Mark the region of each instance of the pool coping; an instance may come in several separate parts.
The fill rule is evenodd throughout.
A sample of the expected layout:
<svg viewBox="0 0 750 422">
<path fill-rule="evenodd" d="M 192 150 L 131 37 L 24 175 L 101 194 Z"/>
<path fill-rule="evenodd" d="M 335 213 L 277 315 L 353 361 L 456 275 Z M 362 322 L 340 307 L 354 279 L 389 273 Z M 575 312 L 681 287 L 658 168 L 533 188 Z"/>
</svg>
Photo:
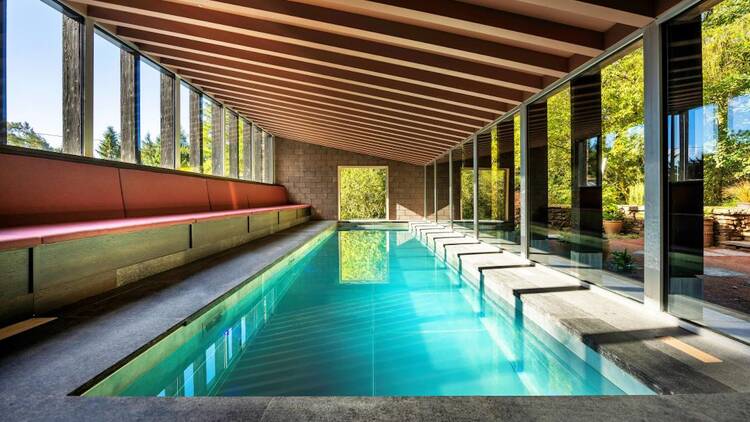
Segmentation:
<svg viewBox="0 0 750 422">
<path fill-rule="evenodd" d="M 409 227 L 437 257 L 447 263 L 476 285 L 482 276 L 488 299 L 502 301 L 511 307 L 522 306 L 523 314 L 571 349 L 576 349 L 579 356 L 587 356 L 596 366 L 599 355 L 640 381 L 659 394 L 750 392 L 750 382 L 739 381 L 740 388 L 733 388 L 727 384 L 729 377 L 750 378 L 750 347 L 714 333 L 702 332 L 695 333 L 687 331 L 676 321 L 665 314 L 648 309 L 617 294 L 581 281 L 541 264 L 530 267 L 515 266 L 504 269 L 479 272 L 478 269 L 489 261 L 500 264 L 525 262 L 517 255 L 508 253 L 485 259 L 480 263 L 474 262 L 478 256 L 467 255 L 460 260 L 461 247 L 442 248 L 444 242 L 437 241 L 432 248 L 429 234 L 423 236 L 419 227 Z M 677 353 L 665 353 L 663 345 L 654 345 L 654 339 L 668 337 L 692 336 L 690 342 L 698 341 L 703 349 L 724 357 L 729 369 L 717 370 L 706 368 Z M 653 318 L 653 324 L 641 332 L 631 333 L 613 326 L 603 314 L 616 311 L 624 315 L 643 314 Z M 598 301 L 607 303 L 608 309 L 579 309 L 570 312 L 571 303 L 564 297 L 582 290 Z M 557 286 L 578 286 L 582 289 L 534 294 L 522 299 L 515 292 L 526 287 L 542 287 L 545 283 Z M 642 362 L 652 358 L 654 362 Z"/>
<path fill-rule="evenodd" d="M 248 397 L 154 398 L 92 397 L 66 395 L 81 384 L 80 379 L 88 380 L 146 343 L 149 337 L 140 330 L 125 329 L 134 319 L 144 320 L 135 326 L 159 334 L 182 319 L 170 313 L 158 316 L 147 312 L 159 308 L 167 300 L 191 297 L 194 312 L 216 299 L 216 294 L 199 289 L 197 300 L 193 291 L 178 288 L 166 289 L 165 285 L 197 284 L 194 275 L 198 273 L 210 279 L 217 270 L 237 275 L 250 268 L 242 260 L 254 254 L 264 255 L 263 248 L 270 250 L 261 260 L 284 253 L 281 243 L 303 244 L 328 226 L 335 227 L 336 222 L 319 221 L 308 223 L 150 278 L 135 285 L 147 286 L 150 279 L 156 286 L 135 293 L 130 289 L 97 301 L 89 301 L 73 307 L 66 316 L 0 343 L 0 412 L 6 420 L 139 420 L 143 419 L 188 420 L 477 420 L 485 419 L 520 420 L 600 419 L 631 420 L 635 417 L 668 420 L 726 420 L 750 419 L 750 395 L 744 393 L 662 396 L 480 397 Z M 238 279 L 219 285 L 225 292 L 243 281 Z M 129 340 L 109 345 L 102 345 L 113 338 Z M 120 330 L 115 337 L 111 334 L 112 328 Z M 114 302 L 115 309 L 106 308 Z M 297 249 L 287 244 L 289 250 Z M 61 381 L 72 376 L 73 380 Z"/>
</svg>

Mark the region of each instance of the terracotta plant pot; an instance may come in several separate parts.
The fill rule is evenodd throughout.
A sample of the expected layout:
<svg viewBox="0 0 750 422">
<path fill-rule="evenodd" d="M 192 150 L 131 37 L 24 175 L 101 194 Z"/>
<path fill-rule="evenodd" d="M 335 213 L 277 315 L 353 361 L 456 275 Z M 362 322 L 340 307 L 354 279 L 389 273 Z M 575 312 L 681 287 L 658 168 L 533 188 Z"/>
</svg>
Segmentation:
<svg viewBox="0 0 750 422">
<path fill-rule="evenodd" d="M 606 220 L 602 222 L 605 234 L 610 235 L 614 235 L 618 234 L 622 231 L 623 225 L 623 221 L 610 221 Z"/>
</svg>

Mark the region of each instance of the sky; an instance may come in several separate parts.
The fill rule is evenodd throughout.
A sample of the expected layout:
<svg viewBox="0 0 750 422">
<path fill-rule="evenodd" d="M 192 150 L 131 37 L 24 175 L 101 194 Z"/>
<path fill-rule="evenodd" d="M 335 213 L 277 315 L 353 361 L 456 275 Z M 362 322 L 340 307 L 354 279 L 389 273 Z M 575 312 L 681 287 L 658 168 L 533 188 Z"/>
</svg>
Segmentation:
<svg viewBox="0 0 750 422">
<path fill-rule="evenodd" d="M 62 14 L 39 0 L 8 0 L 7 29 L 8 42 L 7 71 L 8 88 L 7 111 L 9 121 L 26 121 L 54 147 L 61 147 L 62 139 Z M 114 126 L 115 131 L 120 132 L 120 83 L 119 48 L 98 34 L 94 41 L 94 137 L 98 142 L 107 126 Z M 142 138 L 149 132 L 154 139 L 160 132 L 160 72 L 145 63 L 141 63 L 141 134 Z"/>
</svg>

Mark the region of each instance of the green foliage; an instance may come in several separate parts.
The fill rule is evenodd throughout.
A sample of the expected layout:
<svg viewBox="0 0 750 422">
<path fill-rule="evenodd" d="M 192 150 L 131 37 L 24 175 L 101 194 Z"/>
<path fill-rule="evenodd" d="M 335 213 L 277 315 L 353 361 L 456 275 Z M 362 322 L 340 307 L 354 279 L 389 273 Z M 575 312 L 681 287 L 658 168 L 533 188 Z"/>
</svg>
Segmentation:
<svg viewBox="0 0 750 422">
<path fill-rule="evenodd" d="M 465 168 L 461 168 L 461 193 L 460 200 L 461 212 L 460 219 L 465 220 L 473 220 L 473 169 L 464 167 Z"/>
<path fill-rule="evenodd" d="M 743 203 L 750 203 L 750 181 L 744 181 L 728 188 L 726 193 L 732 198 L 738 202 Z"/>
<path fill-rule="evenodd" d="M 571 207 L 571 134 L 570 130 L 571 126 L 570 89 L 566 88 L 547 99 L 548 118 L 548 205 L 554 206 Z"/>
<path fill-rule="evenodd" d="M 44 137 L 35 132 L 28 122 L 7 122 L 7 144 L 27 148 L 29 148 L 50 151 L 61 152 L 60 149 L 51 147 Z"/>
<path fill-rule="evenodd" d="M 345 283 L 373 283 L 386 282 L 388 274 L 388 264 L 387 231 L 374 231 L 355 230 L 351 231 L 339 231 L 339 248 L 340 282 Z"/>
<path fill-rule="evenodd" d="M 141 162 L 142 164 L 152 166 L 160 166 L 161 162 L 161 140 L 158 135 L 155 140 L 152 140 L 150 133 L 147 133 L 140 146 Z"/>
<path fill-rule="evenodd" d="M 179 145 L 180 151 L 180 160 L 179 169 L 185 171 L 195 171 L 190 166 L 190 147 L 189 142 L 185 133 L 182 129 L 180 132 L 180 141 Z"/>
<path fill-rule="evenodd" d="M 97 150 L 96 151 L 98 156 L 105 159 L 118 160 L 121 158 L 121 146 L 119 134 L 115 131 L 113 126 L 108 126 L 102 135 L 102 137 L 98 142 Z"/>
<path fill-rule="evenodd" d="M 703 102 L 715 112 L 717 140 L 704 140 L 704 203 L 709 206 L 721 205 L 731 198 L 727 187 L 733 186 L 750 178 L 750 130 L 731 131 L 728 124 L 729 100 L 750 94 L 750 0 L 725 0 L 703 14 L 702 32 L 703 74 Z M 749 112 L 750 100 L 746 100 L 744 114 Z"/>
<path fill-rule="evenodd" d="M 602 215 L 603 221 L 621 221 L 625 219 L 625 215 L 623 211 L 615 205 L 607 205 L 603 207 Z"/>
<path fill-rule="evenodd" d="M 632 205 L 645 205 L 645 187 L 643 182 L 642 182 L 631 185 L 629 188 L 627 204 Z"/>
<path fill-rule="evenodd" d="M 634 260 L 631 254 L 626 250 L 624 249 L 620 251 L 615 251 L 611 252 L 611 258 L 610 265 L 612 269 L 617 272 L 631 272 L 634 267 Z"/>
<path fill-rule="evenodd" d="M 203 154 L 202 171 L 205 174 L 212 174 L 212 107 L 210 102 L 204 101 L 202 109 L 202 156 Z"/>
<path fill-rule="evenodd" d="M 340 212 L 339 218 L 343 220 L 364 219 L 387 219 L 387 169 L 370 167 L 341 167 L 339 173 L 339 190 Z"/>
<path fill-rule="evenodd" d="M 604 160 L 602 186 L 603 206 L 628 203 L 636 206 L 644 203 L 637 196 L 638 185 L 642 192 L 644 177 L 644 139 L 642 127 L 644 119 L 643 115 L 644 109 L 643 50 L 639 47 L 601 70 L 602 86 L 602 130 L 605 139 L 602 154 Z M 639 202 L 632 202 L 630 196 L 632 189 L 636 189 L 636 195 L 632 199 Z"/>
</svg>

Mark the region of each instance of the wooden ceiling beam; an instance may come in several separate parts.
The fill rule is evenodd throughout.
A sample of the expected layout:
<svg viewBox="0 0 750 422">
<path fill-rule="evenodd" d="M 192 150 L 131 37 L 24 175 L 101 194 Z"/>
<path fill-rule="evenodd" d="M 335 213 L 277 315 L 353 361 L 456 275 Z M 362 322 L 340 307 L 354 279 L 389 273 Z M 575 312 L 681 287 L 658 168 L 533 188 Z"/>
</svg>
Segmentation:
<svg viewBox="0 0 750 422">
<path fill-rule="evenodd" d="M 359 14 L 376 18 L 419 26 L 499 43 L 507 42 L 549 48 L 573 54 L 595 56 L 603 51 L 603 33 L 595 31 L 532 17 L 455 1 L 437 0 L 424 1 L 420 0 L 291 0 L 295 2 L 326 7 L 336 10 Z"/>
<path fill-rule="evenodd" d="M 278 136 L 284 138 L 298 141 L 356 153 L 364 155 L 377 157 L 417 165 L 423 165 L 428 162 L 433 161 L 431 157 L 390 150 L 382 150 L 366 146 L 360 143 L 351 143 L 339 140 L 333 140 L 328 136 L 314 132 L 283 127 L 277 127 L 273 129 Z M 270 122 L 269 125 L 274 125 Z"/>
<path fill-rule="evenodd" d="M 286 50 L 281 46 L 275 47 L 262 45 L 267 43 L 240 42 L 234 33 L 222 40 L 220 33 L 208 38 L 203 30 L 183 24 L 150 27 L 126 21 L 116 13 L 109 11 L 110 17 L 106 18 L 98 9 L 93 8 L 92 13 L 99 17 L 97 21 L 118 26 L 117 34 L 131 41 L 137 41 L 187 51 L 199 51 L 203 54 L 240 61 L 266 67 L 274 67 L 334 80 L 383 89 L 389 89 L 396 92 L 418 96 L 428 95 L 436 100 L 468 103 L 472 104 L 486 100 L 493 102 L 501 100 L 516 104 L 524 99 L 529 93 L 504 87 L 432 73 L 420 75 L 416 75 L 411 72 L 400 72 L 396 69 L 387 69 L 379 62 L 360 64 L 345 58 L 339 59 L 320 56 L 322 52 L 303 52 Z M 474 65 L 467 62 L 466 67 Z"/>
<path fill-rule="evenodd" d="M 291 114 L 261 109 L 257 109 L 251 110 L 247 108 L 241 107 L 236 103 L 229 101 L 228 104 L 248 113 L 254 121 L 259 119 L 283 121 L 302 127 L 314 127 L 317 129 L 324 129 L 333 132 L 343 133 L 363 139 L 366 139 L 368 143 L 375 145 L 405 147 L 428 154 L 449 149 L 450 145 L 440 145 L 428 143 L 401 136 L 395 136 L 385 132 L 364 129 L 350 126 L 338 125 L 333 122 L 317 121 L 295 116 Z"/>
<path fill-rule="evenodd" d="M 656 2 L 646 1 L 618 0 L 590 0 L 586 1 L 574 0 L 515 0 L 535 6 L 541 6 L 547 8 L 555 9 L 588 17 L 626 25 L 634 27 L 642 27 L 647 25 L 654 21 L 655 11 L 652 4 Z"/>
<path fill-rule="evenodd" d="M 227 80 L 217 76 L 190 69 L 182 68 L 176 68 L 185 78 L 189 79 L 197 85 L 209 88 L 217 85 L 226 89 L 236 90 L 249 93 L 259 90 L 252 85 L 238 81 Z M 399 116 L 398 110 L 382 110 L 376 107 L 364 106 L 360 106 L 334 99 L 320 100 L 309 98 L 302 93 L 294 93 L 297 99 L 326 106 L 333 106 L 354 111 L 393 117 Z M 462 133 L 471 133 L 476 127 L 469 123 L 459 122 L 455 119 L 446 119 L 438 118 L 432 115 L 403 113 L 402 116 L 408 115 L 408 119 L 437 127 L 456 131 Z M 271 93 L 274 91 L 262 90 L 264 92 Z"/>
<path fill-rule="evenodd" d="M 277 1 L 251 0 L 214 1 L 204 0 L 173 0 L 169 2 L 146 0 L 79 0 L 79 2 L 91 6 L 105 7 L 111 10 L 149 15 L 200 26 L 204 28 L 219 27 L 225 30 L 233 30 L 235 34 L 251 34 L 255 37 L 273 38 L 280 40 L 276 35 L 253 30 L 253 25 L 238 19 L 247 18 L 338 35 L 344 37 L 362 39 L 370 42 L 507 69 L 540 75 L 560 77 L 570 70 L 564 55 L 556 55 L 470 37 L 343 12 L 308 5 Z M 297 40 L 295 31 L 288 30 L 291 35 L 286 42 Z M 356 50 L 346 50 L 350 58 L 355 58 Z M 225 23 L 238 22 L 233 26 Z"/>
<path fill-rule="evenodd" d="M 296 115 L 315 120 L 320 120 L 331 121 L 346 126 L 351 126 L 367 128 L 376 131 L 384 131 L 396 133 L 400 136 L 405 136 L 420 140 L 437 145 L 451 145 L 464 139 L 457 137 L 438 136 L 431 134 L 425 134 L 418 131 L 392 127 L 386 123 L 375 123 L 357 120 L 350 117 L 342 117 L 303 109 L 290 105 L 280 105 L 274 102 L 261 99 L 235 95 L 231 93 L 221 93 L 214 90 L 213 95 L 232 103 L 238 111 L 251 112 L 258 109 L 266 109 L 285 114 L 292 113 Z"/>
<path fill-rule="evenodd" d="M 326 117 L 333 117 L 342 118 L 349 121 L 366 123 L 380 127 L 395 128 L 407 133 L 415 133 L 432 138 L 456 140 L 464 140 L 468 133 L 458 133 L 430 126 L 421 126 L 414 123 L 405 124 L 397 120 L 381 116 L 372 117 L 364 114 L 317 105 L 304 104 L 297 98 L 293 96 L 279 96 L 261 91 L 251 94 L 225 87 L 208 85 L 207 88 L 218 95 L 225 95 L 240 101 L 245 101 L 265 103 L 300 111 L 302 113 L 306 112 Z"/>
<path fill-rule="evenodd" d="M 296 125 L 262 117 L 257 121 L 277 135 L 281 131 L 294 132 L 308 135 L 312 135 L 317 137 L 339 145 L 359 148 L 363 151 L 371 151 L 387 152 L 391 154 L 395 157 L 407 157 L 417 158 L 430 161 L 438 153 L 429 153 L 417 150 L 406 149 L 397 145 L 384 145 L 371 142 L 365 138 L 358 137 L 349 135 L 345 132 L 335 131 L 308 126 Z"/>
</svg>

